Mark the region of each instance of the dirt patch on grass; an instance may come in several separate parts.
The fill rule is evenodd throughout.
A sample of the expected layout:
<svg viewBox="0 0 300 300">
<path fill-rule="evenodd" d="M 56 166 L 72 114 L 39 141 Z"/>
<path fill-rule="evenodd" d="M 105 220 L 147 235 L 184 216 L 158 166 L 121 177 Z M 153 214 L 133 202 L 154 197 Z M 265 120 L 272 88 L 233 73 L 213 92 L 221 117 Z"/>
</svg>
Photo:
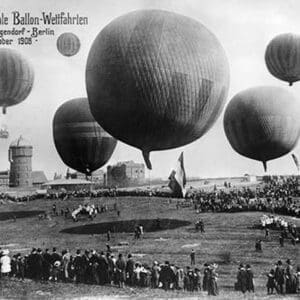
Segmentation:
<svg viewBox="0 0 300 300">
<path fill-rule="evenodd" d="M 102 234 L 107 233 L 108 229 L 112 232 L 134 232 L 136 226 L 142 225 L 145 232 L 151 232 L 165 230 L 173 229 L 184 226 L 187 226 L 191 224 L 191 222 L 182 220 L 172 219 L 159 219 L 159 224 L 157 219 L 148 219 L 138 220 L 134 219 L 132 220 L 128 220 L 112 222 L 106 222 L 73 227 L 64 229 L 61 231 L 62 233 L 81 234 Z"/>
<path fill-rule="evenodd" d="M 12 211 L 0 212 L 0 221 L 2 221 L 17 218 L 26 218 L 36 216 L 45 212 L 42 210 L 33 210 L 31 211 Z"/>
</svg>

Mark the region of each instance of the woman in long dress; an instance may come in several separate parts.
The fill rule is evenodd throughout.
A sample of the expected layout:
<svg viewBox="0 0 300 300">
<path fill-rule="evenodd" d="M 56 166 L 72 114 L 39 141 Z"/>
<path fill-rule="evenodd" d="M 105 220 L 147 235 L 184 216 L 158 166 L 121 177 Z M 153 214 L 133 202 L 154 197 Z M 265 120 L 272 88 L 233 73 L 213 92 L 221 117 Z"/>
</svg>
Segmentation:
<svg viewBox="0 0 300 300">
<path fill-rule="evenodd" d="M 216 272 L 217 266 L 217 264 L 212 264 L 211 269 L 210 267 L 210 272 L 208 280 L 208 295 L 210 295 L 217 296 L 219 293 L 217 282 L 218 277 L 218 273 Z"/>
</svg>

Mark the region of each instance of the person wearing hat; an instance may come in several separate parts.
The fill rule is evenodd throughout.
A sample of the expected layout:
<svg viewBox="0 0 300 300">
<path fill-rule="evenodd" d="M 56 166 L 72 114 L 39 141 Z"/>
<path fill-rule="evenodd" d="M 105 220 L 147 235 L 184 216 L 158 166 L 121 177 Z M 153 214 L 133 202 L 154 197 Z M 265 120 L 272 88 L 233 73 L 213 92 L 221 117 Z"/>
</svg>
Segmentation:
<svg viewBox="0 0 300 300">
<path fill-rule="evenodd" d="M 135 263 L 133 259 L 131 254 L 128 254 L 128 259 L 126 265 L 126 272 L 128 276 L 128 284 L 131 286 L 135 285 L 134 284 L 134 273 L 135 275 L 134 269 Z"/>
<path fill-rule="evenodd" d="M 84 273 L 84 263 L 83 259 L 81 255 L 81 251 L 79 249 L 76 251 L 76 255 L 73 262 L 74 268 L 75 282 L 78 283 L 83 283 L 84 277 L 83 279 Z"/>
<path fill-rule="evenodd" d="M 43 268 L 42 274 L 43 280 L 47 281 L 49 279 L 50 275 L 50 271 L 52 262 L 52 258 L 48 248 L 46 248 L 43 254 L 43 265 L 42 270 Z"/>
<path fill-rule="evenodd" d="M 203 291 L 207 291 L 208 287 L 208 281 L 210 269 L 209 271 L 209 265 L 208 263 L 204 263 L 203 279 L 203 285 L 202 283 Z"/>
<path fill-rule="evenodd" d="M 278 293 L 283 294 L 283 287 L 285 278 L 285 272 L 283 268 L 281 260 L 279 260 L 276 265 L 275 270 L 275 281 L 277 286 L 276 287 Z"/>
<path fill-rule="evenodd" d="M 99 281 L 100 285 L 104 285 L 104 284 L 109 282 L 109 264 L 105 255 L 103 251 L 101 251 L 98 261 L 99 267 L 98 266 Z"/>
<path fill-rule="evenodd" d="M 117 276 L 117 280 L 119 287 L 125 288 L 124 287 L 125 280 L 126 274 L 125 275 L 126 268 L 126 263 L 123 257 L 122 253 L 120 253 L 116 262 Z"/>
<path fill-rule="evenodd" d="M 251 267 L 248 263 L 246 266 L 246 279 L 247 277 L 246 287 L 248 292 L 254 292 L 254 281 L 253 279 L 254 275 L 252 269 L 251 271 Z"/>
<path fill-rule="evenodd" d="M 273 291 L 276 286 L 275 281 L 275 273 L 274 269 L 271 269 L 267 276 L 268 277 L 267 286 L 266 284 L 267 288 L 267 291 L 268 295 L 271 294 L 273 294 Z"/>
<path fill-rule="evenodd" d="M 9 256 L 9 251 L 8 249 L 4 249 L 2 252 L 2 255 L 0 259 L 1 271 L 1 277 L 8 277 L 11 271 L 11 260 Z"/>
<path fill-rule="evenodd" d="M 286 283 L 286 293 L 288 294 L 292 294 L 296 292 L 296 276 L 295 278 L 293 267 L 290 259 L 287 259 L 286 264 L 287 262 L 287 266 L 285 271 Z"/>
<path fill-rule="evenodd" d="M 246 270 L 243 264 L 241 263 L 239 266 L 238 272 L 237 275 L 237 290 L 239 290 L 243 293 L 245 293 L 247 290 L 247 275 Z"/>
<path fill-rule="evenodd" d="M 210 272 L 208 280 L 208 295 L 217 296 L 219 293 L 217 282 L 218 276 L 218 272 L 217 274 L 216 270 L 218 266 L 215 263 L 210 266 Z"/>
</svg>

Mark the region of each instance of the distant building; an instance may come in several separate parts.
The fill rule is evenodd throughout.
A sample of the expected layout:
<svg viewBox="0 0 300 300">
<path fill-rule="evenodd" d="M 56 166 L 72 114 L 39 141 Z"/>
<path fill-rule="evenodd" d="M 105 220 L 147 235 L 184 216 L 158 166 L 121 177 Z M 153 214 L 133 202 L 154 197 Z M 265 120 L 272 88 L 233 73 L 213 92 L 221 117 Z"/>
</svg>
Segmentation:
<svg viewBox="0 0 300 300">
<path fill-rule="evenodd" d="M 0 187 L 8 187 L 9 185 L 9 170 L 5 170 L 7 171 L 0 171 Z"/>
<path fill-rule="evenodd" d="M 141 184 L 145 182 L 145 165 L 142 163 L 136 163 L 132 161 L 127 161 L 123 162 L 120 162 L 113 166 L 108 166 L 107 169 L 107 176 L 106 174 L 107 180 L 107 186 L 111 186 L 122 187 L 137 185 Z"/>
<path fill-rule="evenodd" d="M 42 171 L 32 171 L 32 182 L 33 186 L 37 187 L 41 187 L 40 186 L 48 181 L 46 176 L 44 172 Z"/>
<path fill-rule="evenodd" d="M 81 189 L 89 190 L 91 186 L 91 182 L 86 180 L 76 179 L 58 179 L 56 180 L 55 180 L 47 182 L 44 184 L 42 186 L 43 189 L 47 189 L 50 191 L 54 191 L 54 192 L 62 190 L 62 189 L 68 191 L 74 191 L 83 190 Z"/>
<path fill-rule="evenodd" d="M 88 178 L 85 173 L 76 172 L 72 173 L 68 170 L 66 174 L 66 178 L 86 180 L 92 181 L 93 185 L 97 185 L 101 186 L 105 185 L 105 175 L 104 171 L 99 169 L 93 172 L 92 171 L 92 176 L 88 176 Z"/>
<path fill-rule="evenodd" d="M 28 187 L 32 186 L 32 158 L 33 148 L 31 144 L 21 136 L 19 138 L 11 143 L 9 149 L 10 174 L 9 181 L 9 186 L 14 187 Z"/>
<path fill-rule="evenodd" d="M 257 182 L 257 176 L 255 175 L 245 174 L 244 177 L 244 181 L 247 182 Z"/>
</svg>

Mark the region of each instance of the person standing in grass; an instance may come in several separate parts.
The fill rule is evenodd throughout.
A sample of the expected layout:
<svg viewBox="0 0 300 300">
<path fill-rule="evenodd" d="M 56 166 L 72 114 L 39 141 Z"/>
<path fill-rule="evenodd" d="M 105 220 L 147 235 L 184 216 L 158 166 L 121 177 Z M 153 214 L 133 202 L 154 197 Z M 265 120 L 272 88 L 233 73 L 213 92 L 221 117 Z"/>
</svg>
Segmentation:
<svg viewBox="0 0 300 300">
<path fill-rule="evenodd" d="M 208 281 L 208 295 L 217 296 L 219 293 L 217 282 L 218 277 L 218 273 L 216 272 L 217 266 L 217 264 L 212 264 L 210 268 L 209 276 Z"/>
<path fill-rule="evenodd" d="M 1 271 L 1 278 L 8 277 L 11 271 L 11 260 L 9 256 L 9 250 L 6 249 L 2 251 L 2 255 L 0 259 Z"/>
<path fill-rule="evenodd" d="M 271 269 L 267 276 L 268 277 L 267 286 L 267 291 L 268 295 L 271 294 L 273 294 L 274 288 L 276 287 L 275 280 L 275 273 L 274 269 Z"/>
<path fill-rule="evenodd" d="M 251 271 L 251 267 L 248 263 L 246 266 L 247 281 L 246 288 L 247 286 L 247 291 L 250 292 L 254 292 L 254 281 L 253 279 L 254 275 L 252 269 Z"/>
<path fill-rule="evenodd" d="M 124 288 L 125 281 L 126 277 L 126 263 L 124 259 L 122 254 L 120 253 L 117 261 L 116 261 L 117 279 L 118 284 L 120 288 Z"/>
<path fill-rule="evenodd" d="M 209 265 L 206 263 L 204 263 L 203 279 L 203 291 L 207 291 L 208 287 L 208 281 L 210 269 L 209 271 Z"/>
<path fill-rule="evenodd" d="M 283 289 L 285 273 L 284 269 L 283 269 L 281 260 L 279 260 L 276 265 L 275 272 L 275 281 L 277 285 L 277 292 L 281 294 L 283 294 Z"/>
<path fill-rule="evenodd" d="M 191 266 L 193 266 L 195 265 L 195 252 L 193 248 L 190 254 L 191 264 Z"/>
</svg>

